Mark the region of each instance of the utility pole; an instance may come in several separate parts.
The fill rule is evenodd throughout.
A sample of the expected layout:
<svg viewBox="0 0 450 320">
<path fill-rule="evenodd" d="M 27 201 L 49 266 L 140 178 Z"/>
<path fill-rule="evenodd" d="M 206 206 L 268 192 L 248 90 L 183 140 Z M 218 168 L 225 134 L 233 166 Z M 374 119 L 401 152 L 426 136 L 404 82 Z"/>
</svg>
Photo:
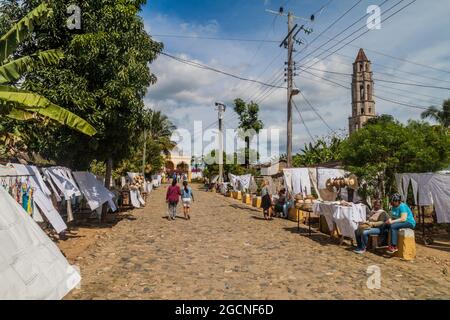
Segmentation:
<svg viewBox="0 0 450 320">
<path fill-rule="evenodd" d="M 282 6 L 278 12 L 270 10 L 266 10 L 267 12 L 281 16 L 287 16 L 288 22 L 288 34 L 281 43 L 280 47 L 284 46 L 288 51 L 285 72 L 287 87 L 287 168 L 291 168 L 293 164 L 293 160 L 292 149 L 293 145 L 292 140 L 293 131 L 292 112 L 292 108 L 293 104 L 292 100 L 294 96 L 299 94 L 301 92 L 296 88 L 294 88 L 294 84 L 293 77 L 296 76 L 295 71 L 295 62 L 293 61 L 294 43 L 302 44 L 302 41 L 296 38 L 300 31 L 303 31 L 309 35 L 312 31 L 311 29 L 305 29 L 303 24 L 299 29 L 297 24 L 294 25 L 294 19 L 299 19 L 307 21 L 314 21 L 314 16 L 312 15 L 310 19 L 301 18 L 294 15 L 294 13 L 289 11 L 286 15 Z"/>
<path fill-rule="evenodd" d="M 219 165 L 219 178 L 218 182 L 223 184 L 223 165 L 224 161 L 223 156 L 223 115 L 226 110 L 226 106 L 222 103 L 216 102 L 215 104 L 218 109 L 218 113 L 219 131 L 219 155 L 218 159 Z"/>
<path fill-rule="evenodd" d="M 293 37 L 292 32 L 293 34 L 294 23 L 294 19 L 293 15 L 290 11 L 288 14 L 288 31 L 287 48 L 288 52 L 287 63 L 287 168 L 291 168 L 293 160 L 292 153 L 292 102 L 293 76 L 293 61 L 292 57 L 294 46 Z"/>
<path fill-rule="evenodd" d="M 145 170 L 146 156 L 146 152 L 147 136 L 147 131 L 148 130 L 144 129 L 144 144 L 143 151 L 142 168 L 142 174 L 145 181 Z"/>
</svg>

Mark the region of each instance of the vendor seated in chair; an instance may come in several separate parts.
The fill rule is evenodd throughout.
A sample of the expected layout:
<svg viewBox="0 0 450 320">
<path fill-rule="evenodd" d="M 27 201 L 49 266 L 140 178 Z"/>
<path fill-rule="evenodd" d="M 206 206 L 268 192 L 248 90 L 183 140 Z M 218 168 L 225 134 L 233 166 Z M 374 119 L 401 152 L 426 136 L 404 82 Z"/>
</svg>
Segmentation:
<svg viewBox="0 0 450 320">
<path fill-rule="evenodd" d="M 278 195 L 278 198 L 275 203 L 275 212 L 281 216 L 279 217 L 286 218 L 287 218 L 289 209 L 293 204 L 293 202 L 291 198 L 288 194 L 286 190 L 287 189 L 281 189 Z"/>
<path fill-rule="evenodd" d="M 357 249 L 353 251 L 358 254 L 364 254 L 366 251 L 369 239 L 369 236 L 374 235 L 381 236 L 383 240 L 386 234 L 385 230 L 385 224 L 390 218 L 388 213 L 382 209 L 381 201 L 379 200 L 374 201 L 372 212 L 371 210 L 368 216 L 368 221 L 360 223 L 358 228 L 355 232 L 356 239 L 357 243 Z"/>
</svg>

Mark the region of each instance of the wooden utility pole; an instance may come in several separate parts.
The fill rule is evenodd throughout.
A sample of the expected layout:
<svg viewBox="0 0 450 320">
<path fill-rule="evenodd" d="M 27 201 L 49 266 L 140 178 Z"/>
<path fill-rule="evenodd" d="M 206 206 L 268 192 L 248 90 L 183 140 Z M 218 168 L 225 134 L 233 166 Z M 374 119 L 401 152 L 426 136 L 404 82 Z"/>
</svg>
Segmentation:
<svg viewBox="0 0 450 320">
<path fill-rule="evenodd" d="M 224 161 L 223 156 L 223 114 L 226 110 L 226 106 L 222 103 L 215 102 L 217 103 L 215 104 L 218 109 L 218 113 L 219 131 L 219 153 L 218 157 L 219 171 L 219 178 L 218 182 L 223 184 L 223 165 Z"/>
<path fill-rule="evenodd" d="M 314 14 L 308 19 L 295 16 L 293 12 L 290 12 L 286 15 L 282 6 L 278 12 L 271 10 L 266 10 L 266 12 L 280 16 L 287 16 L 288 20 L 288 34 L 281 43 L 280 47 L 284 46 L 287 49 L 288 53 L 285 71 L 285 80 L 287 84 L 287 167 L 290 168 L 293 166 L 293 159 L 292 150 L 293 145 L 292 141 L 293 129 L 292 115 L 293 97 L 301 92 L 298 89 L 294 87 L 293 77 L 295 76 L 295 63 L 293 59 L 294 47 L 294 43 L 302 44 L 302 42 L 296 38 L 299 32 L 303 31 L 307 34 L 309 34 L 313 31 L 310 29 L 306 29 L 303 24 L 300 28 L 296 23 L 294 26 L 294 19 L 299 19 L 307 21 L 314 21 Z"/>
<path fill-rule="evenodd" d="M 294 16 L 291 11 L 288 14 L 288 29 L 287 48 L 288 52 L 287 63 L 287 168 L 291 168 L 293 163 L 292 150 L 292 102 L 293 94 L 292 96 L 293 82 L 293 76 L 294 72 L 293 67 L 293 60 L 292 58 L 294 46 L 293 38 L 294 24 Z"/>
</svg>

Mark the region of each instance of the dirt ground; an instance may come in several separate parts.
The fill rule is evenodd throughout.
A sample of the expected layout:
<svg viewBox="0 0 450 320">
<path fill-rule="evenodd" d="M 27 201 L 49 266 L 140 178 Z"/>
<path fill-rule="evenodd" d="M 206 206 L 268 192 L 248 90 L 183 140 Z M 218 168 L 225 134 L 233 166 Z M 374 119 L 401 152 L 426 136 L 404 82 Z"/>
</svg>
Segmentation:
<svg viewBox="0 0 450 320">
<path fill-rule="evenodd" d="M 436 244 L 434 248 L 417 245 L 418 257 L 412 263 L 371 253 L 361 256 L 354 254 L 349 246 L 340 246 L 328 236 L 316 232 L 309 238 L 306 226 L 298 233 L 296 222 L 279 219 L 269 222 L 263 220 L 261 211 L 215 193 L 208 193 L 194 186 L 196 201 L 193 206 L 192 221 L 182 219 L 182 210 L 179 206 L 179 218 L 175 221 L 166 220 L 165 185 L 151 194 L 146 208 L 119 215 L 117 221 L 108 225 L 82 227 L 69 235 L 69 240 L 58 244 L 71 263 L 79 266 L 83 279 L 80 289 L 75 289 L 65 299 L 300 299 L 450 299 L 450 246 Z M 370 275 L 366 272 L 370 266 L 379 266 L 381 273 L 381 289 L 369 290 L 366 283 Z"/>
</svg>

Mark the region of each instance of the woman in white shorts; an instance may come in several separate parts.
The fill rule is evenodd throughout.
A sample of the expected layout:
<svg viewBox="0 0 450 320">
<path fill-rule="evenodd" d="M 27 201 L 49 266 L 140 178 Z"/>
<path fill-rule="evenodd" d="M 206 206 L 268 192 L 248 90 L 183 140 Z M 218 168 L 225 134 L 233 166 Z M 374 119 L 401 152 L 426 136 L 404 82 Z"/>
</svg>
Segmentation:
<svg viewBox="0 0 450 320">
<path fill-rule="evenodd" d="M 190 220 L 190 210 L 191 204 L 194 200 L 192 189 L 188 186 L 188 182 L 184 180 L 183 184 L 182 195 L 183 210 L 184 214 L 186 220 Z"/>
</svg>

